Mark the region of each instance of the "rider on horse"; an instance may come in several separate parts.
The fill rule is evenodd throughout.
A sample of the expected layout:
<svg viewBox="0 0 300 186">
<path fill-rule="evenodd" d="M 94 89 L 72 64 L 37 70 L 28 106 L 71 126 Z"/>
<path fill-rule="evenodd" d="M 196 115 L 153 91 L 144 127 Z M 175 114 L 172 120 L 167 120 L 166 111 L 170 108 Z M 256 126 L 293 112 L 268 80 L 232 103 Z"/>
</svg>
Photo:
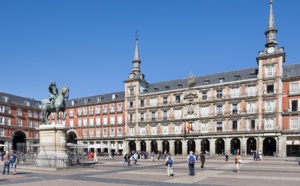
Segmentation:
<svg viewBox="0 0 300 186">
<path fill-rule="evenodd" d="M 55 101 L 58 93 L 58 89 L 56 88 L 56 84 L 54 80 L 53 83 L 52 81 L 48 88 L 49 92 L 51 93 L 49 97 L 49 100 L 51 104 L 52 109 L 54 106 Z"/>
</svg>

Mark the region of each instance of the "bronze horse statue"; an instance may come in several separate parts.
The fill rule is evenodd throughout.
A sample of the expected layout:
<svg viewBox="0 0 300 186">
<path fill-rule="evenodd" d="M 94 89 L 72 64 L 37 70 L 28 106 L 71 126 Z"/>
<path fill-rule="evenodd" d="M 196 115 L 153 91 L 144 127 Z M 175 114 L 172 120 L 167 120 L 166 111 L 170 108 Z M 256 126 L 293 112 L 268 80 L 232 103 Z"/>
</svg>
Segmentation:
<svg viewBox="0 0 300 186">
<path fill-rule="evenodd" d="M 68 99 L 69 97 L 69 87 L 65 86 L 60 88 L 57 95 L 55 99 L 54 106 L 52 106 L 52 104 L 49 99 L 43 99 L 42 102 L 42 123 L 47 124 L 49 124 L 48 119 L 49 115 L 53 112 L 56 112 L 56 119 L 59 125 L 60 123 L 60 117 L 59 112 L 63 112 L 62 120 L 65 120 L 66 116 L 66 108 L 65 99 Z"/>
</svg>

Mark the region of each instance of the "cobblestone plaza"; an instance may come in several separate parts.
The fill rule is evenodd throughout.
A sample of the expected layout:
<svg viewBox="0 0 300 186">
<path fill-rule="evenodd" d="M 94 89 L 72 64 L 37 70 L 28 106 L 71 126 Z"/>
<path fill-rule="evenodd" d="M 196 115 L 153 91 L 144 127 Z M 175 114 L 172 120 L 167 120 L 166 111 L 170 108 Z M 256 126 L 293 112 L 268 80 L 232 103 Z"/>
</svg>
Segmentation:
<svg viewBox="0 0 300 186">
<path fill-rule="evenodd" d="M 200 164 L 198 160 L 195 169 L 196 175 L 193 177 L 188 176 L 188 168 L 185 156 L 175 156 L 173 168 L 175 175 L 174 177 L 168 177 L 166 171 L 163 160 L 152 162 L 148 159 L 144 160 L 139 160 L 137 166 L 122 166 L 123 159 L 120 155 L 113 160 L 108 159 L 107 155 L 99 158 L 98 163 L 89 166 L 78 168 L 55 171 L 37 169 L 34 167 L 27 167 L 23 165 L 19 165 L 17 169 L 17 175 L 0 175 L 0 185 L 44 186 L 53 185 L 70 185 L 74 186 L 91 185 L 107 185 L 111 186 L 128 185 L 134 186 L 137 185 L 165 185 L 163 186 L 175 185 L 257 185 L 255 186 L 264 185 L 280 186 L 287 185 L 300 185 L 300 177 L 299 179 L 300 167 L 298 164 L 298 159 L 291 157 L 264 157 L 263 161 L 254 161 L 251 156 L 244 157 L 239 173 L 235 172 L 234 156 L 229 157 L 229 162 L 224 161 L 224 156 L 208 157 L 206 160 L 204 169 L 200 169 Z"/>
</svg>

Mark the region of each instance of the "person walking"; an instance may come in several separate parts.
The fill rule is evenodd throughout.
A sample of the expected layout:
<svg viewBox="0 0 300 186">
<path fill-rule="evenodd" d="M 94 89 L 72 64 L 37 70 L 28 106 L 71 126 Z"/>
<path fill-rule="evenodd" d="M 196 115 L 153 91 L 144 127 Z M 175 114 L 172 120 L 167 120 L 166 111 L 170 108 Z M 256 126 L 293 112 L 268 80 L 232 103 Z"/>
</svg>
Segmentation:
<svg viewBox="0 0 300 186">
<path fill-rule="evenodd" d="M 12 151 L 10 158 L 10 162 L 12 165 L 13 171 L 13 175 L 17 174 L 16 173 L 17 162 L 18 162 L 17 156 L 15 151 Z"/>
<path fill-rule="evenodd" d="M 190 153 L 187 157 L 187 160 L 189 168 L 189 174 L 190 176 L 194 176 L 195 175 L 194 168 L 196 158 L 194 154 L 193 155 L 193 151 L 190 151 Z"/>
<path fill-rule="evenodd" d="M 154 162 L 154 159 L 155 153 L 156 152 L 152 151 L 151 156 L 151 161 Z"/>
<path fill-rule="evenodd" d="M 7 168 L 7 176 L 9 173 L 10 159 L 8 152 L 6 155 L 5 153 L 3 160 L 4 166 L 2 175 L 4 175 L 6 171 Z"/>
<path fill-rule="evenodd" d="M 174 176 L 172 168 L 173 160 L 174 162 L 173 158 L 169 152 L 167 155 L 166 161 L 167 169 L 167 175 L 170 176 Z"/>
<path fill-rule="evenodd" d="M 201 164 L 201 168 L 204 168 L 205 157 L 205 153 L 202 151 L 201 150 L 200 158 Z"/>
<path fill-rule="evenodd" d="M 128 162 L 128 156 L 126 152 L 124 152 L 124 159 L 123 166 L 126 165 L 128 166 L 127 160 Z"/>
<path fill-rule="evenodd" d="M 99 152 L 95 151 L 94 156 L 94 162 L 98 163 L 97 154 Z"/>
<path fill-rule="evenodd" d="M 235 157 L 236 171 L 237 172 L 239 172 L 239 166 L 242 161 L 241 157 L 239 153 L 237 153 Z"/>
<path fill-rule="evenodd" d="M 228 161 L 229 155 L 229 149 L 225 154 L 225 161 Z"/>
</svg>

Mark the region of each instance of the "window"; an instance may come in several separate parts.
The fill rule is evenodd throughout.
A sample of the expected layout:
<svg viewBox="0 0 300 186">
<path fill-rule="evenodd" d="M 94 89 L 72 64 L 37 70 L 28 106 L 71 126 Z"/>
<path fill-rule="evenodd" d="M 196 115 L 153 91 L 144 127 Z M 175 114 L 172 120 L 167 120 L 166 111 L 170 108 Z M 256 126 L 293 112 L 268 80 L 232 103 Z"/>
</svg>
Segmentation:
<svg viewBox="0 0 300 186">
<path fill-rule="evenodd" d="M 122 123 L 122 115 L 118 115 L 118 117 L 117 121 L 118 119 L 117 123 L 120 124 Z"/>
<path fill-rule="evenodd" d="M 251 120 L 251 128 L 252 130 L 255 129 L 255 120 Z"/>
<path fill-rule="evenodd" d="M 133 108 L 133 102 L 130 102 L 130 108 Z"/>
<path fill-rule="evenodd" d="M 107 106 L 105 105 L 103 105 L 103 112 L 106 113 L 107 111 Z"/>
<path fill-rule="evenodd" d="M 83 126 L 87 126 L 87 118 L 84 118 L 83 121 Z"/>
<path fill-rule="evenodd" d="M 270 77 L 274 76 L 274 67 L 272 66 L 266 66 L 265 71 L 266 69 L 266 74 L 265 75 L 266 77 Z"/>
<path fill-rule="evenodd" d="M 231 91 L 231 97 L 234 98 L 239 97 L 239 88 L 232 88 Z"/>
<path fill-rule="evenodd" d="M 291 103 L 291 110 L 292 112 L 297 111 L 298 111 L 298 100 L 292 100 Z"/>
<path fill-rule="evenodd" d="M 96 125 L 100 125 L 101 124 L 100 117 L 96 117 Z"/>
<path fill-rule="evenodd" d="M 238 108 L 237 104 L 232 104 L 232 114 L 237 114 L 238 110 Z"/>
<path fill-rule="evenodd" d="M 83 110 L 83 114 L 84 116 L 87 115 L 87 107 L 84 107 Z"/>
<path fill-rule="evenodd" d="M 222 131 L 222 122 L 217 122 L 217 131 Z"/>
<path fill-rule="evenodd" d="M 207 92 L 202 92 L 202 100 L 207 100 Z"/>
<path fill-rule="evenodd" d="M 22 109 L 18 108 L 17 109 L 17 116 L 22 116 Z"/>
<path fill-rule="evenodd" d="M 78 108 L 78 116 L 81 116 L 82 114 L 82 108 Z"/>
<path fill-rule="evenodd" d="M 290 129 L 298 129 L 299 127 L 299 119 L 297 118 L 291 118 L 290 121 Z"/>
<path fill-rule="evenodd" d="M 222 105 L 217 105 L 216 109 L 217 107 L 217 115 L 222 115 L 223 113 Z"/>
<path fill-rule="evenodd" d="M 168 126 L 163 126 L 163 127 L 162 131 L 163 129 L 162 133 L 167 135 L 168 133 Z"/>
<path fill-rule="evenodd" d="M 114 104 L 110 104 L 110 112 L 115 112 L 115 105 Z"/>
<path fill-rule="evenodd" d="M 87 130 L 85 128 L 83 131 L 83 137 L 87 137 Z"/>
<path fill-rule="evenodd" d="M 141 107 L 144 107 L 144 100 L 140 100 Z"/>
<path fill-rule="evenodd" d="M 140 113 L 140 120 L 143 121 L 144 121 L 144 113 Z"/>
<path fill-rule="evenodd" d="M 32 127 L 32 123 L 34 123 L 30 120 L 28 120 L 28 127 Z"/>
<path fill-rule="evenodd" d="M 256 86 L 249 86 L 248 89 L 248 96 L 255 96 L 257 93 Z"/>
<path fill-rule="evenodd" d="M 290 84 L 290 94 L 295 94 L 300 93 L 299 82 L 294 82 Z"/>
<path fill-rule="evenodd" d="M 89 118 L 89 123 L 91 126 L 94 125 L 94 118 Z"/>
<path fill-rule="evenodd" d="M 82 126 L 82 119 L 80 117 L 78 120 L 78 126 Z"/>
<path fill-rule="evenodd" d="M 11 125 L 11 118 L 5 118 L 5 124 L 7 125 Z"/>
<path fill-rule="evenodd" d="M 129 116 L 129 122 L 133 122 L 133 115 L 131 113 Z"/>
<path fill-rule="evenodd" d="M 164 105 L 168 103 L 167 97 L 163 97 L 163 103 Z"/>
<path fill-rule="evenodd" d="M 157 99 L 155 98 L 151 98 L 150 101 L 150 105 L 152 106 L 156 106 L 157 104 Z"/>
<path fill-rule="evenodd" d="M 74 116 L 74 111 L 75 110 L 71 109 L 69 111 L 69 116 L 72 117 Z"/>
<path fill-rule="evenodd" d="M 182 110 L 175 110 L 174 113 L 175 119 L 181 119 L 182 114 L 181 116 L 182 113 Z"/>
<path fill-rule="evenodd" d="M 2 129 L 0 129 L 0 136 L 4 136 L 4 130 Z"/>
<path fill-rule="evenodd" d="M 36 121 L 33 122 L 35 128 L 39 127 L 38 126 L 38 122 Z"/>
<path fill-rule="evenodd" d="M 206 107 L 202 107 L 201 110 L 201 115 L 204 116 L 209 116 L 209 107 L 208 106 Z"/>
<path fill-rule="evenodd" d="M 132 88 L 130 88 L 129 92 L 130 90 L 130 96 L 133 96 L 134 94 L 134 89 Z"/>
<path fill-rule="evenodd" d="M 100 129 L 96 129 L 96 137 L 100 137 Z"/>
<path fill-rule="evenodd" d="M 92 106 L 90 107 L 89 108 L 89 115 L 93 115 L 94 113 L 93 108 L 95 107 Z"/>
<path fill-rule="evenodd" d="M 118 128 L 118 136 L 122 136 L 122 129 L 120 128 Z"/>
<path fill-rule="evenodd" d="M 5 107 L 1 105 L 0 106 L 0 112 L 3 113 L 4 113 L 5 109 Z"/>
<path fill-rule="evenodd" d="M 175 98 L 175 103 L 180 103 L 180 96 L 178 94 Z"/>
<path fill-rule="evenodd" d="M 275 110 L 274 101 L 272 100 L 267 100 L 265 103 L 265 111 L 268 112 L 273 112 Z"/>
<path fill-rule="evenodd" d="M 114 129 L 110 129 L 110 136 L 115 136 L 114 131 Z"/>
<path fill-rule="evenodd" d="M 118 103 L 118 108 L 117 109 L 118 111 L 122 111 L 122 103 Z"/>
<path fill-rule="evenodd" d="M 247 112 L 250 113 L 255 113 L 256 111 L 256 103 L 254 102 L 248 102 L 247 107 Z"/>
<path fill-rule="evenodd" d="M 0 115 L 0 124 L 3 125 L 4 125 L 4 117 L 1 117 Z"/>
<path fill-rule="evenodd" d="M 33 111 L 33 116 L 34 118 L 38 118 L 38 113 L 35 111 Z"/>
<path fill-rule="evenodd" d="M 154 91 L 157 92 L 160 90 L 158 88 L 154 88 Z"/>
<path fill-rule="evenodd" d="M 273 119 L 266 119 L 265 122 L 265 130 L 273 130 L 273 121 L 274 123 Z"/>
<path fill-rule="evenodd" d="M 206 79 L 205 81 L 204 79 L 204 84 L 209 84 L 210 82 L 210 81 Z"/>
<path fill-rule="evenodd" d="M 32 111 L 30 110 L 27 111 L 28 117 L 32 117 L 33 115 L 32 116 Z"/>
<path fill-rule="evenodd" d="M 17 119 L 17 126 L 22 126 L 22 120 L 21 119 Z"/>
<path fill-rule="evenodd" d="M 184 86 L 181 84 L 176 85 L 179 87 L 177 88 L 182 88 Z"/>
<path fill-rule="evenodd" d="M 107 129 L 103 129 L 103 136 L 106 137 L 107 135 Z"/>
<path fill-rule="evenodd" d="M 97 105 L 95 111 L 96 114 L 100 114 L 100 105 Z"/>
<path fill-rule="evenodd" d="M 236 81 L 241 79 L 241 76 L 239 75 L 235 75 L 234 77 L 234 81 L 235 79 Z"/>
<path fill-rule="evenodd" d="M 232 128 L 233 130 L 237 130 L 237 121 L 232 121 Z"/>
<path fill-rule="evenodd" d="M 220 99 L 222 98 L 222 90 L 217 90 L 217 98 Z"/>
<path fill-rule="evenodd" d="M 38 133 L 39 132 L 35 131 L 33 133 L 33 138 L 37 139 L 39 136 L 38 137 Z"/>
<path fill-rule="evenodd" d="M 90 129 L 89 134 L 90 137 L 94 137 L 94 130 L 92 129 Z"/>
<path fill-rule="evenodd" d="M 157 134 L 157 130 L 156 127 L 151 127 L 151 133 L 152 135 L 156 135 Z"/>
<path fill-rule="evenodd" d="M 145 129 L 145 127 L 140 127 L 139 132 L 140 135 L 145 135 L 146 134 Z"/>
<path fill-rule="evenodd" d="M 115 124 L 115 116 L 110 116 L 110 124 Z"/>
<path fill-rule="evenodd" d="M 5 113 L 10 114 L 11 114 L 11 107 L 7 106 L 5 108 Z M 0 107 L 0 113 L 1 111 L 1 105 Z"/>
<path fill-rule="evenodd" d="M 70 121 L 70 127 L 74 127 L 74 122 L 72 118 Z"/>
<path fill-rule="evenodd" d="M 268 94 L 273 93 L 274 93 L 274 85 L 267 85 L 267 92 Z"/>
<path fill-rule="evenodd" d="M 219 78 L 219 83 L 223 83 L 224 82 L 224 78 Z"/>
<path fill-rule="evenodd" d="M 163 117 L 165 121 L 167 118 L 167 111 L 163 111 Z"/>
<path fill-rule="evenodd" d="M 151 114 L 152 117 L 152 120 L 155 120 L 155 112 L 152 112 L 152 116 Z"/>
<path fill-rule="evenodd" d="M 182 132 L 181 127 L 181 126 L 175 126 L 175 134 L 181 134 L 181 130 Z"/>
<path fill-rule="evenodd" d="M 107 116 L 104 116 L 103 119 L 103 124 L 106 125 L 108 124 L 108 120 Z"/>
</svg>

